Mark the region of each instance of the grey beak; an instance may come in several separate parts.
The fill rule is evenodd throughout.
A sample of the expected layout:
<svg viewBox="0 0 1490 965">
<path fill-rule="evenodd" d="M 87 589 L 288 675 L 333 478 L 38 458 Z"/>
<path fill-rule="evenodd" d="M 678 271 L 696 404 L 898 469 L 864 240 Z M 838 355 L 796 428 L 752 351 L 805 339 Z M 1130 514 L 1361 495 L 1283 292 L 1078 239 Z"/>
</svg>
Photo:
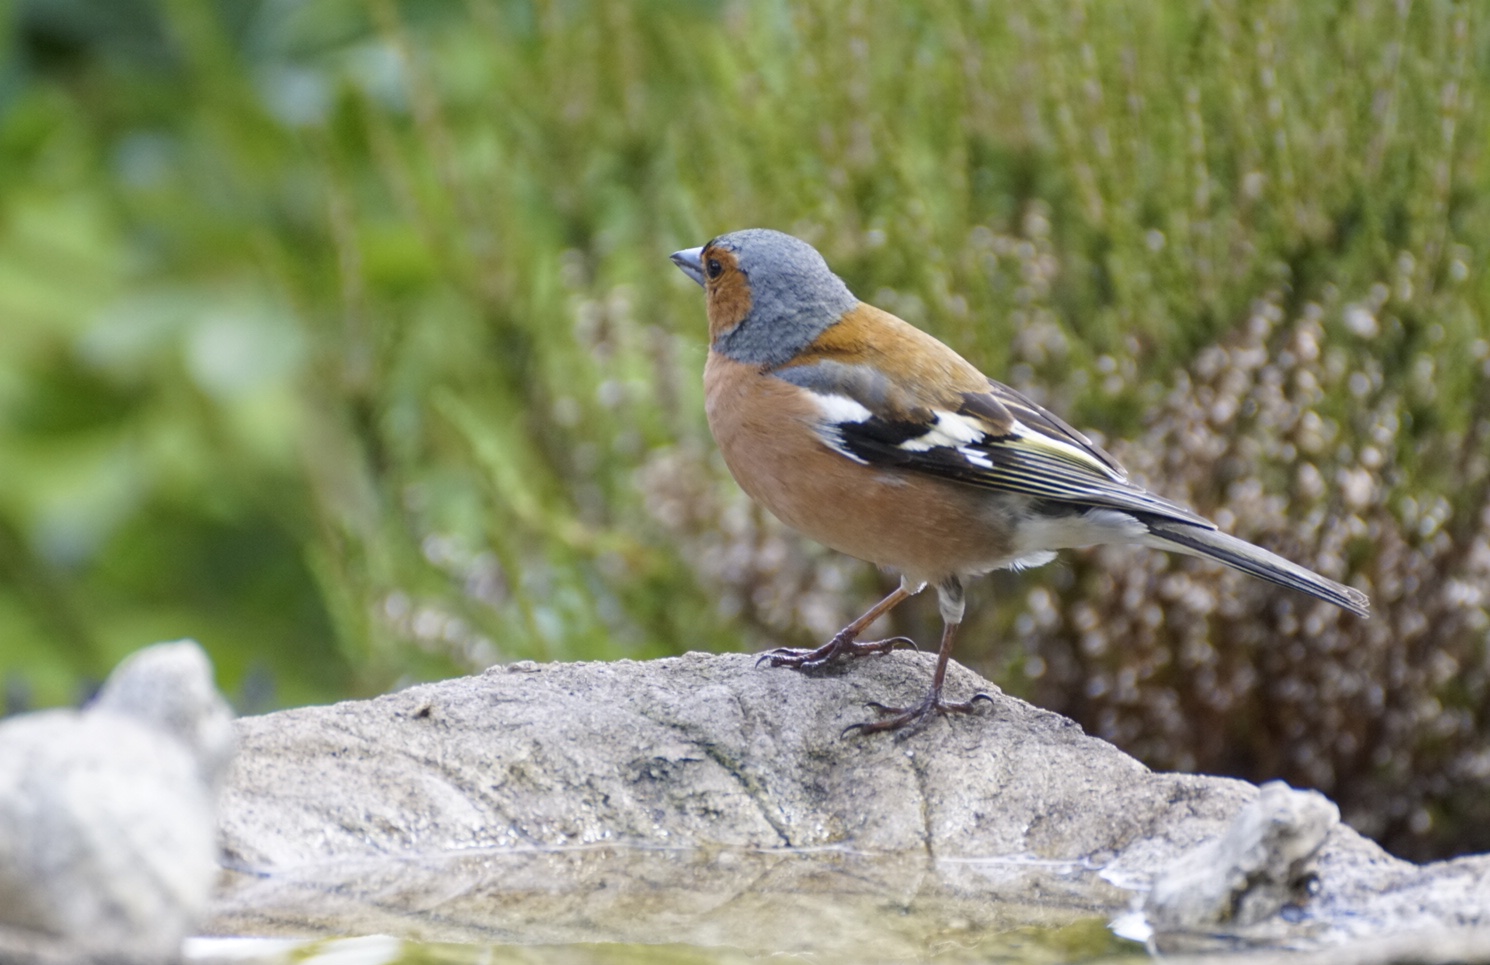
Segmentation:
<svg viewBox="0 0 1490 965">
<path fill-rule="evenodd" d="M 701 258 L 703 246 L 677 251 L 670 256 L 672 262 L 689 277 L 698 283 L 701 287 L 705 285 L 705 278 Z"/>
</svg>

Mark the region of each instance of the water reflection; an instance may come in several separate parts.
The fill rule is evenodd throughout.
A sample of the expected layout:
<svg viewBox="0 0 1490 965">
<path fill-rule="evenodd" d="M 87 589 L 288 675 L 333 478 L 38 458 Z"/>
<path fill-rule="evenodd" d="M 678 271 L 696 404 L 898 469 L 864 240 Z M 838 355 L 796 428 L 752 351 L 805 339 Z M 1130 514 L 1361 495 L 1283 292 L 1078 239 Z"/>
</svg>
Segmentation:
<svg viewBox="0 0 1490 965">
<path fill-rule="evenodd" d="M 1132 897 L 1083 864 L 1020 858 L 934 860 L 924 854 L 871 854 L 833 849 L 802 851 L 595 846 L 562 849 L 490 850 L 333 862 L 261 874 L 230 872 L 208 928 L 210 934 L 247 936 L 387 936 L 426 944 L 398 947 L 392 958 L 384 945 L 368 961 L 465 961 L 466 950 L 479 950 L 483 961 L 509 945 L 527 962 L 627 961 L 619 947 L 597 957 L 596 944 L 647 947 L 645 960 L 721 962 L 765 954 L 807 955 L 820 962 L 917 959 L 1042 962 L 1142 951 L 1110 934 L 1105 922 Z M 431 943 L 464 943 L 468 949 L 442 949 Z M 349 949 L 338 941 L 337 962 Z"/>
</svg>

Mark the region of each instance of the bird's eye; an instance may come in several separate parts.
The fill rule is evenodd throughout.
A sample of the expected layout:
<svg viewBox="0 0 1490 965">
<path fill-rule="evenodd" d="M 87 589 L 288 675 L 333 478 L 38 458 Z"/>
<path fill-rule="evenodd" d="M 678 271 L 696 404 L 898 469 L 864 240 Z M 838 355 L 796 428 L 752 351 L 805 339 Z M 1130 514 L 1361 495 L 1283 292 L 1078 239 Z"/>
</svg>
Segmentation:
<svg viewBox="0 0 1490 965">
<path fill-rule="evenodd" d="M 706 263 L 706 271 L 709 278 L 714 279 L 718 278 L 722 272 L 722 265 L 717 259 L 709 258 Z"/>
</svg>

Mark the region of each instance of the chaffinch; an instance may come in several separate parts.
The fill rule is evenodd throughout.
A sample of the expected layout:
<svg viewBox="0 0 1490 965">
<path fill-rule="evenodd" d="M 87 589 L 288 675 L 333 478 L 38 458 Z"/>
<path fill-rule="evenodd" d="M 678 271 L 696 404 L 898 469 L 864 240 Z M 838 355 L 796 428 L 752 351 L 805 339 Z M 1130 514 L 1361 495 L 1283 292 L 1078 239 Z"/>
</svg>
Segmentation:
<svg viewBox="0 0 1490 965">
<path fill-rule="evenodd" d="M 876 619 L 928 585 L 935 586 L 944 627 L 931 687 L 923 701 L 904 708 L 873 704 L 879 719 L 847 728 L 864 732 L 918 729 L 938 715 L 969 712 L 980 695 L 960 704 L 942 699 L 944 676 L 964 609 L 964 583 L 995 569 L 1041 566 L 1063 549 L 1110 543 L 1129 543 L 1213 559 L 1270 582 L 1315 596 L 1365 618 L 1370 610 L 1367 596 L 1219 530 L 1213 523 L 1136 485 L 1114 459 L 1052 412 L 988 377 L 950 348 L 899 318 L 858 300 L 811 245 L 780 232 L 749 228 L 671 255 L 673 263 L 705 289 L 710 343 L 704 374 L 708 423 L 733 477 L 748 495 L 784 523 L 829 547 L 901 574 L 900 586 L 816 650 L 773 650 L 762 657 L 775 667 L 814 668 L 844 657 L 886 652 L 906 639 L 860 642 L 857 638 Z"/>
</svg>

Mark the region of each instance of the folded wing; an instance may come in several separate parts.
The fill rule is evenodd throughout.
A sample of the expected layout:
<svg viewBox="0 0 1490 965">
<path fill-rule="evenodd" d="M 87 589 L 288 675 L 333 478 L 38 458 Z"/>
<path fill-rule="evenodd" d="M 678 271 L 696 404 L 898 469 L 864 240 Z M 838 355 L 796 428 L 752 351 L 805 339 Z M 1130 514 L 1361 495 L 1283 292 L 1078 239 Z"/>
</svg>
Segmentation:
<svg viewBox="0 0 1490 965">
<path fill-rule="evenodd" d="M 778 376 L 814 394 L 825 417 L 818 430 L 825 442 L 844 455 L 861 463 L 926 473 L 983 488 L 1070 504 L 1075 508 L 1104 508 L 1152 515 L 1210 529 L 1215 526 L 1203 518 L 1130 482 L 1121 466 L 1090 439 L 1054 414 L 1011 388 L 988 379 L 986 390 L 938 396 L 931 391 L 891 382 L 874 368 L 831 361 L 777 371 Z"/>
<path fill-rule="evenodd" d="M 1261 548 L 1220 532 L 1215 524 L 1181 506 L 1150 493 L 1130 481 L 1121 466 L 1091 440 L 1052 413 L 1005 385 L 989 380 L 986 391 L 967 391 L 951 395 L 890 380 L 872 367 L 825 361 L 776 371 L 778 376 L 813 394 L 823 415 L 818 431 L 826 445 L 861 464 L 919 472 L 994 491 L 1026 496 L 1043 502 L 1049 515 L 1071 514 L 1099 521 L 1101 530 L 1155 548 L 1210 558 L 1275 584 L 1296 589 L 1365 617 L 1370 612 L 1366 594 L 1328 579 Z M 1121 523 L 1130 517 L 1137 527 Z"/>
</svg>

